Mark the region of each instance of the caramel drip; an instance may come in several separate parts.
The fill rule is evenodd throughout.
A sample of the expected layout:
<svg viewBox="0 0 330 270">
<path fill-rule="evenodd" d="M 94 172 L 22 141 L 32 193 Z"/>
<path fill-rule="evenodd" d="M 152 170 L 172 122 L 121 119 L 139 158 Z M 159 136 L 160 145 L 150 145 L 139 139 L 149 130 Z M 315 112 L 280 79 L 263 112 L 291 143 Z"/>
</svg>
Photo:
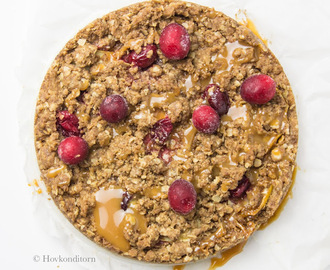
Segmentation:
<svg viewBox="0 0 330 270">
<path fill-rule="evenodd" d="M 211 260 L 211 264 L 208 270 L 214 270 L 217 268 L 222 266 L 226 263 L 233 257 L 241 252 L 242 252 L 243 249 L 246 243 L 247 242 L 243 242 L 237 245 L 232 248 L 225 251 L 221 252 L 221 257 L 219 258 L 212 258 Z"/>
<path fill-rule="evenodd" d="M 53 169 L 52 169 L 48 171 L 46 176 L 48 177 L 46 178 L 54 178 L 59 174 L 65 169 L 65 165 L 63 165 L 57 168 Z"/>
<path fill-rule="evenodd" d="M 146 188 L 144 191 L 144 195 L 149 198 L 154 199 L 160 198 L 162 195 L 161 187 L 151 187 L 153 188 L 149 187 L 151 188 Z"/>
<path fill-rule="evenodd" d="M 156 111 L 155 109 L 154 115 L 157 120 L 157 121 L 166 117 L 166 113 L 163 111 L 159 109 L 157 109 Z"/>
<path fill-rule="evenodd" d="M 96 55 L 99 59 L 99 63 L 106 63 L 114 61 L 119 59 L 118 54 L 117 52 L 109 51 L 105 51 L 99 50 L 96 53 Z"/>
<path fill-rule="evenodd" d="M 43 193 L 42 192 L 42 190 L 39 186 L 38 180 L 35 179 L 31 182 L 33 183 L 28 183 L 28 186 L 31 186 L 29 187 L 33 186 L 35 191 L 39 194 Z"/>
<path fill-rule="evenodd" d="M 256 35 L 266 46 L 268 45 L 268 41 L 266 39 L 262 38 L 254 23 L 253 24 L 252 20 L 247 17 L 247 14 L 245 10 L 239 10 L 237 14 L 235 14 L 236 21 L 237 21 L 242 25 L 243 25 L 252 31 L 252 33 Z"/>
<path fill-rule="evenodd" d="M 148 104 L 147 106 L 146 102 L 144 102 L 140 105 L 139 110 L 139 111 L 136 115 L 135 113 L 134 119 L 138 120 L 144 118 L 144 116 L 150 114 L 150 110 Z"/>
<path fill-rule="evenodd" d="M 226 57 L 227 63 L 228 61 L 228 66 L 226 70 L 227 71 L 229 71 L 232 66 L 236 64 L 242 64 L 251 61 L 255 56 L 255 48 L 240 41 L 236 41 L 232 43 L 227 43 L 226 46 L 228 53 L 228 54 Z M 248 55 L 244 54 L 244 56 L 240 58 L 236 55 L 236 54 L 239 48 L 241 50 L 253 49 L 253 53 Z"/>
<path fill-rule="evenodd" d="M 167 106 L 174 102 L 178 100 L 178 97 L 180 93 L 180 89 L 176 88 L 173 92 L 163 93 L 160 94 L 152 93 L 148 96 L 147 97 L 145 101 L 140 105 L 139 110 L 137 114 L 135 114 L 133 118 L 137 120 L 145 118 L 152 113 L 154 117 L 158 120 L 162 119 L 166 117 L 166 113 L 164 110 L 164 106 Z"/>
<path fill-rule="evenodd" d="M 154 93 L 150 94 L 148 102 L 148 107 L 151 109 L 157 108 L 161 108 L 165 105 L 168 105 L 172 103 L 177 100 L 178 93 L 172 92 L 168 93 L 160 94 L 156 94 Z"/>
<path fill-rule="evenodd" d="M 194 252 L 198 254 L 202 253 L 205 250 L 209 248 L 211 244 L 216 242 L 218 240 L 225 235 L 225 229 L 221 223 L 220 226 L 216 231 L 215 233 L 211 235 L 208 239 L 204 240 L 201 242 L 200 242 L 199 246 L 194 249 Z"/>
<path fill-rule="evenodd" d="M 213 64 L 217 66 L 217 71 L 213 78 L 216 82 L 221 81 L 222 76 L 227 75 L 231 68 L 236 64 L 240 64 L 248 62 L 258 58 L 258 48 L 251 46 L 240 41 L 236 41 L 231 43 L 226 43 L 224 51 L 218 54 L 212 56 L 211 60 Z"/>
<path fill-rule="evenodd" d="M 177 266 L 173 266 L 173 270 L 183 270 L 185 267 L 185 265 L 175 265 Z"/>
<path fill-rule="evenodd" d="M 287 193 L 283 199 L 280 205 L 277 209 L 274 214 L 266 223 L 262 224 L 259 228 L 259 230 L 263 230 L 272 223 L 276 220 L 277 220 L 281 213 L 285 207 L 289 199 L 291 199 L 293 195 L 292 192 L 293 187 L 295 183 L 296 175 L 297 171 L 297 167 L 295 167 L 293 171 L 292 180 L 292 181 L 291 185 Z"/>
<path fill-rule="evenodd" d="M 103 63 L 99 63 L 97 64 L 92 68 L 91 69 L 91 73 L 94 77 L 95 76 L 100 72 L 103 70 L 104 70 L 105 66 Z"/>
<path fill-rule="evenodd" d="M 183 88 L 184 88 L 186 93 L 189 93 L 192 88 L 196 87 L 196 86 L 200 88 L 200 91 L 203 91 L 206 87 L 207 86 L 211 83 L 213 83 L 213 81 L 212 77 L 208 77 L 204 79 L 199 80 L 195 78 L 190 75 L 186 78 Z"/>
<path fill-rule="evenodd" d="M 242 214 L 245 216 L 254 216 L 258 214 L 266 205 L 269 199 L 273 189 L 273 188 L 272 184 L 267 190 L 260 204 L 256 209 L 248 211 L 245 213 Z"/>
<path fill-rule="evenodd" d="M 39 187 L 38 181 L 35 179 L 33 180 L 33 184 L 35 187 Z"/>
<path fill-rule="evenodd" d="M 248 104 L 239 105 L 237 104 L 233 104 L 226 115 L 222 116 L 221 121 L 223 126 L 226 126 L 230 124 L 230 122 L 241 119 L 242 123 L 241 126 L 244 131 L 248 137 L 248 142 L 252 144 L 262 145 L 265 149 L 267 153 L 276 143 L 281 136 L 281 133 L 272 132 L 267 134 L 260 134 L 254 124 L 256 122 L 262 121 L 262 119 L 271 123 L 275 123 L 277 125 L 283 125 L 285 120 L 283 115 L 270 115 L 266 114 L 260 109 L 252 110 Z M 228 160 L 219 165 L 221 167 L 228 167 L 237 166 L 238 163 L 242 161 L 244 157 L 249 153 L 248 145 L 245 146 L 246 149 L 242 149 L 237 153 L 229 153 Z"/>
<path fill-rule="evenodd" d="M 211 172 L 210 169 L 206 168 L 207 169 L 203 169 L 195 173 L 192 178 L 192 181 L 191 181 L 194 186 L 197 192 L 198 191 L 200 190 L 200 187 L 198 187 L 198 184 L 201 180 L 204 175 L 204 177 L 210 175 Z M 209 190 L 209 187 L 205 187 L 205 189 Z"/>
<path fill-rule="evenodd" d="M 191 123 L 188 128 L 184 129 L 182 138 L 183 140 L 183 145 L 186 150 L 190 150 L 194 139 L 197 132 L 197 130 L 192 123 Z"/>
<path fill-rule="evenodd" d="M 256 184 L 258 179 L 259 174 L 258 169 L 254 168 L 249 169 L 246 173 L 246 174 L 252 184 Z"/>
<path fill-rule="evenodd" d="M 249 136 L 250 141 L 253 143 L 257 144 L 261 144 L 265 146 L 267 146 L 268 151 L 267 152 L 273 147 L 277 140 L 281 135 L 282 134 L 266 135 L 262 135 L 255 133 Z"/>
<path fill-rule="evenodd" d="M 126 122 L 122 123 L 114 124 L 112 125 L 113 137 L 117 137 L 116 136 L 124 134 L 126 132 L 130 131 L 129 125 Z"/>
<path fill-rule="evenodd" d="M 124 191 L 121 189 L 114 189 L 104 190 L 102 189 L 95 193 L 96 205 L 94 211 L 95 223 L 98 234 L 102 236 L 110 243 L 115 247 L 124 252 L 128 251 L 130 249 L 130 245 L 128 241 L 124 236 L 124 232 L 130 228 L 140 231 L 140 233 L 146 233 L 147 226 L 145 218 L 140 214 L 131 206 L 128 207 L 126 211 L 121 209 L 121 204 L 123 196 Z"/>
<path fill-rule="evenodd" d="M 80 122 L 88 122 L 90 119 L 90 115 L 88 114 L 86 114 L 82 112 L 78 109 L 76 113 L 76 115 Z"/>
<path fill-rule="evenodd" d="M 207 77 L 209 78 L 204 78 L 206 79 L 199 80 L 199 84 L 201 88 L 202 92 L 210 83 L 214 82 L 213 81 L 211 77 Z"/>
<path fill-rule="evenodd" d="M 255 25 L 251 20 L 247 18 L 245 24 L 245 26 L 251 30 L 266 46 L 268 45 L 268 41 L 266 39 L 262 38 Z"/>
<path fill-rule="evenodd" d="M 181 132 L 180 133 L 176 132 L 173 133 L 172 137 L 174 137 L 178 138 L 181 142 L 182 146 L 181 151 L 177 152 L 173 157 L 174 160 L 179 160 L 186 161 L 189 156 L 191 153 L 190 151 L 196 134 L 197 132 L 197 130 L 192 123 L 188 126 L 188 127 Z"/>
<path fill-rule="evenodd" d="M 96 55 L 98 57 L 98 61 L 97 62 L 90 70 L 91 74 L 94 76 L 95 76 L 105 68 L 107 64 L 108 63 L 118 59 L 118 57 L 117 53 L 113 52 L 97 50 Z"/>
<path fill-rule="evenodd" d="M 191 173 L 187 170 L 185 170 L 181 175 L 181 177 L 185 180 L 190 181 L 188 182 L 192 182 L 194 181 L 194 177 L 193 177 L 192 173 Z M 195 184 L 193 183 L 195 187 L 196 188 Z"/>
</svg>

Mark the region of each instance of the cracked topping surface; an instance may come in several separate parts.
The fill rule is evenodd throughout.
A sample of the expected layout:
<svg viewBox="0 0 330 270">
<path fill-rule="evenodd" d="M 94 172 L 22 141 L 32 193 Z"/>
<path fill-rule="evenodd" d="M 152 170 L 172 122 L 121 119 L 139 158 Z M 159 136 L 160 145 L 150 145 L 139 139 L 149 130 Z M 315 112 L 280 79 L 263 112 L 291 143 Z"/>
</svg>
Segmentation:
<svg viewBox="0 0 330 270">
<path fill-rule="evenodd" d="M 35 145 L 42 179 L 57 206 L 78 230 L 101 246 L 126 256 L 149 262 L 183 263 L 205 258 L 243 242 L 275 213 L 291 184 L 297 149 L 298 127 L 294 97 L 289 82 L 279 62 L 264 44 L 248 29 L 220 12 L 196 4 L 177 1 L 158 0 L 140 3 L 112 12 L 94 21 L 70 40 L 56 58 L 46 75 L 39 94 L 35 119 Z M 204 133 L 196 129 L 192 120 L 193 113 L 198 107 L 211 105 L 204 93 L 206 87 L 209 95 L 218 90 L 226 95 L 224 108 L 225 114 L 220 115 L 214 132 Z M 184 27 L 190 38 L 190 49 L 187 56 L 180 60 L 166 58 L 159 46 L 162 30 L 174 22 Z M 241 98 L 240 87 L 247 78 L 259 74 L 266 74 L 276 82 L 276 95 L 266 104 L 251 104 Z M 190 182 L 196 191 L 196 204 L 183 214 L 172 209 L 168 199 L 168 192 L 172 183 L 180 179 Z M 81 137 L 88 145 L 88 156 L 75 164 L 68 165 L 59 157 L 58 148 L 61 142 L 68 137 Z M 123 112 L 116 122 L 107 122 L 100 113 L 101 102 L 111 95 L 119 95 Z"/>
</svg>

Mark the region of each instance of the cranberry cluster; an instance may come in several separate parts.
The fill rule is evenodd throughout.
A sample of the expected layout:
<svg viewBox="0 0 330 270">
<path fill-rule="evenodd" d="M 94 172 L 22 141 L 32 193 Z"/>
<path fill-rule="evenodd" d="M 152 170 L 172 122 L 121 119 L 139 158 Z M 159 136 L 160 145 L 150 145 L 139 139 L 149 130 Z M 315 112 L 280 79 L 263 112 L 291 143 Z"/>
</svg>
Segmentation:
<svg viewBox="0 0 330 270">
<path fill-rule="evenodd" d="M 70 165 L 79 163 L 87 157 L 88 153 L 88 144 L 84 139 L 80 137 L 79 121 L 76 115 L 70 113 L 66 110 L 57 112 L 56 119 L 57 119 L 56 124 L 57 130 L 62 133 L 62 135 L 66 138 L 61 141 L 58 147 L 58 154 L 61 160 L 65 163 Z"/>
<path fill-rule="evenodd" d="M 159 40 L 159 53 L 155 44 L 149 44 L 141 48 L 141 52 L 130 51 L 120 59 L 141 69 L 146 69 L 153 65 L 159 56 L 160 52 L 169 60 L 182 60 L 188 56 L 190 49 L 190 37 L 185 27 L 177 23 L 171 23 L 162 30 Z M 70 165 L 82 162 L 88 156 L 88 144 L 81 136 L 79 128 L 79 121 L 76 115 L 72 114 L 65 110 L 58 112 L 56 124 L 58 131 L 66 138 L 61 141 L 58 148 L 58 155 L 63 162 Z M 217 84 L 210 84 L 203 91 L 202 98 L 206 100 L 209 105 L 201 105 L 194 110 L 192 117 L 192 121 L 197 130 L 204 133 L 209 134 L 216 132 L 220 124 L 220 117 L 228 112 L 230 105 L 228 94 L 220 89 Z M 240 92 L 242 99 L 252 104 L 264 104 L 270 101 L 274 97 L 276 90 L 276 83 L 272 78 L 264 74 L 259 74 L 247 78 L 241 85 Z M 166 143 L 173 129 L 170 117 L 166 117 L 156 122 L 145 137 L 144 142 L 147 154 L 158 150 L 158 157 L 167 164 L 171 162 L 171 150 L 166 147 Z M 197 198 L 197 193 L 192 183 L 183 179 L 178 179 L 171 184 L 168 193 L 168 199 L 171 208 L 178 213 L 185 215 L 191 213 L 196 206 Z M 117 123 L 122 121 L 127 117 L 129 109 L 126 99 L 120 95 L 113 94 L 104 98 L 100 106 L 100 114 L 103 119 L 109 123 Z M 245 196 L 246 192 L 251 185 L 249 180 L 245 175 L 235 189 L 230 191 L 230 199 L 234 201 Z M 123 197 L 121 208 L 125 211 L 132 196 L 126 192 Z"/>
</svg>

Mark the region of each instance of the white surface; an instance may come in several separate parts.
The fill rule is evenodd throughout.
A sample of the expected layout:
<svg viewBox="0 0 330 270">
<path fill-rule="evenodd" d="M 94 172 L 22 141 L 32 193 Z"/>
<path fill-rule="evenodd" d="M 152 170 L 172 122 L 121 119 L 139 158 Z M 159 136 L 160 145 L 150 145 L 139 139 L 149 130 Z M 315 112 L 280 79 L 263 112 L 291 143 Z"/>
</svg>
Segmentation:
<svg viewBox="0 0 330 270">
<path fill-rule="evenodd" d="M 108 259 L 104 252 L 79 236 L 68 223 L 62 220 L 51 207 L 51 202 L 37 194 L 33 194 L 33 189 L 26 184 L 32 181 L 36 171 L 33 149 L 32 123 L 35 99 L 42 80 L 52 60 L 68 40 L 80 29 L 94 19 L 107 12 L 137 1 L 127 0 L 116 1 L 102 0 L 89 1 L 85 0 L 11 0 L 1 11 L 1 74 L 1 147 L 3 156 L 1 166 L 0 196 L 1 216 L 0 228 L 2 235 L 0 246 L 1 269 L 68 269 L 72 270 L 93 269 L 109 269 L 113 270 L 130 269 L 151 269 L 156 268 L 118 262 L 115 258 Z M 270 47 L 282 64 L 289 78 L 296 98 L 300 128 L 298 163 L 298 171 L 292 199 L 288 203 L 278 220 L 263 231 L 257 232 L 246 245 L 243 252 L 232 259 L 222 269 L 239 269 L 330 270 L 330 175 L 329 162 L 330 144 L 328 139 L 330 132 L 330 64 L 330 2 L 325 0 L 306 1 L 286 0 L 267 1 L 261 0 L 196 0 L 195 2 L 214 7 L 233 17 L 239 9 L 245 9 L 263 36 L 271 41 Z M 93 256 L 97 258 L 95 263 L 45 263 L 32 261 L 35 255 L 41 256 L 48 255 L 52 257 Z M 207 270 L 209 262 L 187 266 L 187 270 Z"/>
</svg>

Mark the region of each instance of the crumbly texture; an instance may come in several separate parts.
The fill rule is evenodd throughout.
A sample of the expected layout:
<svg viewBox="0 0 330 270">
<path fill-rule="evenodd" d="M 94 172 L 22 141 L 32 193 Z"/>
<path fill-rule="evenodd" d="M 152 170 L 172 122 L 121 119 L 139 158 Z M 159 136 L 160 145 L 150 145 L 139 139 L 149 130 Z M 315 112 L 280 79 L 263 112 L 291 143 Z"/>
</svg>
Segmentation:
<svg viewBox="0 0 330 270">
<path fill-rule="evenodd" d="M 42 179 L 55 203 L 76 228 L 99 245 L 126 256 L 150 262 L 183 263 L 201 259 L 227 249 L 245 240 L 273 215 L 290 187 L 297 149 L 298 129 L 294 97 L 287 78 L 279 62 L 269 50 L 249 29 L 214 9 L 180 1 L 157 0 L 133 5 L 108 14 L 90 24 L 69 41 L 53 62 L 42 84 L 36 109 L 35 126 L 35 146 Z M 134 208 L 146 219 L 147 230 L 144 234 L 133 226 L 125 235 L 130 244 L 129 250 L 124 252 L 113 246 L 97 231 L 93 212 L 96 204 L 95 193 L 102 188 L 106 189 L 116 186 L 133 195 Z M 191 48 L 187 57 L 179 61 L 169 61 L 158 48 L 158 61 L 147 69 L 140 69 L 119 59 L 131 50 L 141 51 L 141 47 L 153 43 L 158 46 L 160 33 L 165 26 L 173 22 L 181 23 L 187 30 L 191 40 Z M 206 85 L 211 82 L 216 83 L 229 95 L 231 109 L 227 115 L 223 116 L 217 132 L 211 135 L 198 132 L 191 138 L 191 146 L 184 143 L 184 131 L 191 126 L 192 111 L 204 102 L 201 95 Z M 64 138 L 56 126 L 56 112 L 66 110 L 79 117 L 79 128 L 90 149 L 88 158 L 77 165 L 65 165 L 57 155 L 58 145 Z M 239 93 L 241 84 L 247 77 L 260 73 L 267 74 L 275 80 L 277 87 L 276 96 L 265 105 L 252 105 L 243 101 Z M 174 126 L 172 137 L 165 143 L 172 153 L 172 161 L 168 164 L 158 157 L 157 152 L 147 152 L 143 140 L 162 113 L 168 114 Z M 197 193 L 197 206 L 189 215 L 180 215 L 170 208 L 167 197 L 167 191 L 171 183 L 180 177 L 194 183 Z M 109 94 L 119 94 L 126 98 L 129 105 L 129 116 L 120 124 L 110 124 L 101 118 L 99 111 L 102 100 Z M 245 197 L 236 201 L 230 199 L 230 190 L 234 190 L 244 175 L 249 177 L 251 184 Z M 161 191 L 161 196 L 147 196 L 145 191 L 158 187 Z M 166 98 L 160 104 L 150 103 L 150 97 L 159 95 Z"/>
</svg>

